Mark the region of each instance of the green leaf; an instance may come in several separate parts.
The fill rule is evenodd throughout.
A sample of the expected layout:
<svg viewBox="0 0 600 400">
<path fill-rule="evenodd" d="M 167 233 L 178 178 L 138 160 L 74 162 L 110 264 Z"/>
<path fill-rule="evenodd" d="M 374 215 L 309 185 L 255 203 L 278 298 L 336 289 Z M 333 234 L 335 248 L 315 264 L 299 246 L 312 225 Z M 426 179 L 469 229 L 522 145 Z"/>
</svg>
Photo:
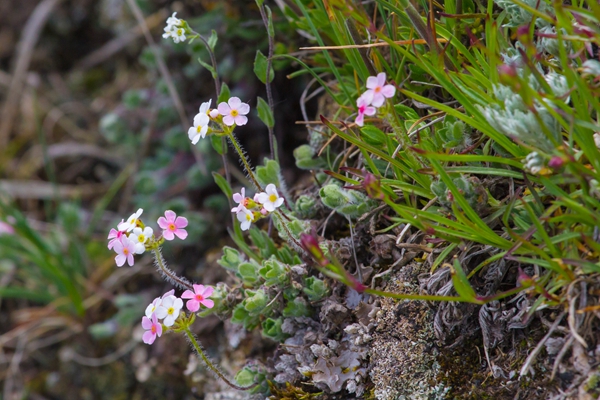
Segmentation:
<svg viewBox="0 0 600 400">
<path fill-rule="evenodd" d="M 229 87 L 228 86 L 225 82 L 223 82 L 221 87 L 221 91 L 219 96 L 218 97 L 216 106 L 217 105 L 222 102 L 227 102 L 231 96 Z"/>
<path fill-rule="evenodd" d="M 463 301 L 477 303 L 477 296 L 474 290 L 470 284 L 458 260 L 454 260 L 453 268 L 451 266 L 451 275 L 454 287 L 457 292 Z"/>
<path fill-rule="evenodd" d="M 212 30 L 211 33 L 210 37 L 208 38 L 207 42 L 210 48 L 213 52 L 218 39 L 217 34 L 218 33 L 214 30 Z"/>
<path fill-rule="evenodd" d="M 263 5 L 265 0 L 256 0 L 256 3 L 259 8 L 263 6 L 261 5 Z"/>
<path fill-rule="evenodd" d="M 197 59 L 200 64 L 210 72 L 213 78 L 213 79 L 217 77 L 217 73 L 215 69 L 209 64 L 203 61 L 201 61 L 203 60 L 199 58 Z"/>
<path fill-rule="evenodd" d="M 257 107 L 258 115 L 261 120 L 267 127 L 272 128 L 274 125 L 274 117 L 271 109 L 266 101 L 260 97 L 257 97 Z"/>
<path fill-rule="evenodd" d="M 273 22 L 271 9 L 267 6 L 265 6 L 266 11 L 267 15 L 268 24 L 267 25 L 267 30 L 268 34 L 270 37 L 274 37 L 275 35 L 274 27 Z"/>
<path fill-rule="evenodd" d="M 361 136 L 365 142 L 371 145 L 376 146 L 383 146 L 387 142 L 387 138 L 386 134 L 376 127 L 371 125 L 368 125 L 361 128 Z"/>
<path fill-rule="evenodd" d="M 254 64 L 254 71 L 259 80 L 263 83 L 267 84 L 267 73 L 268 61 L 266 56 L 259 50 L 257 50 L 255 59 Z M 269 80 L 268 78 L 269 84 L 274 78 L 274 72 L 272 68 L 270 68 L 269 75 Z"/>
<path fill-rule="evenodd" d="M 216 152 L 220 155 L 222 155 L 227 152 L 226 151 L 227 147 L 223 146 L 223 138 L 215 135 L 210 135 L 209 138 L 211 145 Z"/>
<path fill-rule="evenodd" d="M 255 172 L 257 179 L 261 185 L 265 186 L 271 183 L 275 184 L 276 187 L 280 187 L 280 182 L 279 178 L 280 170 L 279 164 L 273 160 L 265 159 L 265 166 L 258 166 Z"/>
<path fill-rule="evenodd" d="M 233 194 L 233 192 L 229 184 L 225 178 L 223 176 L 216 172 L 212 172 L 213 177 L 216 183 L 222 191 L 227 197 L 228 198 L 232 198 Z"/>
</svg>

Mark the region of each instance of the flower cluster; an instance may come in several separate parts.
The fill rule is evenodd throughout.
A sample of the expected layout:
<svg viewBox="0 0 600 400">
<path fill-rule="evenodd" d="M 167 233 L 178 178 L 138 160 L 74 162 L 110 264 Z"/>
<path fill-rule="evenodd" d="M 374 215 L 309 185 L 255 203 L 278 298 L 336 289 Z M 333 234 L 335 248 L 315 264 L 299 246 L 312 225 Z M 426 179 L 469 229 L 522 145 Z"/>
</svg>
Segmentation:
<svg viewBox="0 0 600 400">
<path fill-rule="evenodd" d="M 214 131 L 219 131 L 210 128 L 209 123 L 212 121 L 224 128 L 224 126 L 228 127 L 245 125 L 249 119 L 245 116 L 249 113 L 250 109 L 248 104 L 244 103 L 237 97 L 232 97 L 226 102 L 221 102 L 216 109 L 210 109 L 212 100 L 202 103 L 200 107 L 199 112 L 194 118 L 193 122 L 193 126 L 188 129 L 188 136 L 192 144 L 196 144 L 200 138 L 205 138 L 207 134 Z"/>
<path fill-rule="evenodd" d="M 134 254 L 142 254 L 148 249 L 154 248 L 165 240 L 173 240 L 175 235 L 182 240 L 187 237 L 187 232 L 184 228 L 188 225 L 187 219 L 183 217 L 177 217 L 174 211 L 169 210 L 165 211 L 165 216 L 159 218 L 157 222 L 162 231 L 162 235 L 156 239 L 153 229 L 144 225 L 140 218 L 144 210 L 140 208 L 126 220 L 123 220 L 118 224 L 117 229 L 111 229 L 108 236 L 108 250 L 112 249 L 118 254 L 115 258 L 117 266 L 122 267 L 126 262 L 132 267 L 134 263 Z"/>
<path fill-rule="evenodd" d="M 147 307 L 145 311 L 145 315 L 142 319 L 142 327 L 146 330 L 142 338 L 144 343 L 151 344 L 155 341 L 156 337 L 161 337 L 163 330 L 163 325 L 167 328 L 172 327 L 180 315 L 183 304 L 182 298 L 189 299 L 186 304 L 187 307 L 190 312 L 196 312 L 200 309 L 200 305 L 204 305 L 207 308 L 213 308 L 214 302 L 208 298 L 213 294 L 214 289 L 209 286 L 198 285 L 193 284 L 194 291 L 186 290 L 180 298 L 174 295 L 174 290 L 169 291 L 162 296 L 154 299 Z M 162 319 L 162 323 L 158 322 Z"/>
<path fill-rule="evenodd" d="M 381 107 L 387 98 L 392 98 L 395 94 L 395 87 L 389 84 L 385 86 L 386 78 L 386 72 L 382 72 L 375 76 L 368 77 L 366 85 L 367 89 L 357 100 L 358 115 L 355 120 L 356 125 L 363 127 L 364 123 L 364 115 L 370 116 L 375 115 L 377 108 Z"/>
<path fill-rule="evenodd" d="M 265 192 L 257 193 L 252 199 L 245 196 L 245 188 L 241 188 L 241 193 L 236 193 L 233 195 L 233 199 L 238 205 L 230 210 L 231 212 L 236 213 L 237 218 L 241 223 L 241 230 L 248 230 L 252 222 L 256 222 L 257 220 L 266 216 L 282 205 L 284 201 L 283 197 L 280 197 L 274 184 L 268 184 L 265 189 Z"/>
<path fill-rule="evenodd" d="M 185 34 L 186 32 L 183 21 L 175 17 L 176 13 L 175 11 L 167 20 L 167 25 L 164 30 L 163 38 L 167 39 L 168 37 L 172 38 L 175 43 L 185 42 L 186 38 Z"/>
</svg>

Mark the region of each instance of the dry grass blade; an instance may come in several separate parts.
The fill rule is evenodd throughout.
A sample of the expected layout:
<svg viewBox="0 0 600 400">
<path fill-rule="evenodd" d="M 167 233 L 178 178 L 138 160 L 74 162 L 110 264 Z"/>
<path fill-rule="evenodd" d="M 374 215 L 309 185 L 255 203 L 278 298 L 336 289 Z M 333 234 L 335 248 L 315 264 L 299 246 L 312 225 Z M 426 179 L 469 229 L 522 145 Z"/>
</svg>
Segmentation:
<svg viewBox="0 0 600 400">
<path fill-rule="evenodd" d="M 4 148 L 7 144 L 12 127 L 14 117 L 18 107 L 19 99 L 22 93 L 33 50 L 43 28 L 52 11 L 61 0 L 44 0 L 37 5 L 24 27 L 22 37 L 18 45 L 17 58 L 13 68 L 13 72 L 8 94 L 5 101 L 1 114 L 0 129 L 0 148 Z"/>
<path fill-rule="evenodd" d="M 105 193 L 107 189 L 107 185 L 101 184 L 67 185 L 54 185 L 48 182 L 29 180 L 0 180 L 0 192 L 3 192 L 13 198 L 24 199 L 43 199 L 47 200 L 56 198 L 63 199 L 94 198 Z"/>
</svg>

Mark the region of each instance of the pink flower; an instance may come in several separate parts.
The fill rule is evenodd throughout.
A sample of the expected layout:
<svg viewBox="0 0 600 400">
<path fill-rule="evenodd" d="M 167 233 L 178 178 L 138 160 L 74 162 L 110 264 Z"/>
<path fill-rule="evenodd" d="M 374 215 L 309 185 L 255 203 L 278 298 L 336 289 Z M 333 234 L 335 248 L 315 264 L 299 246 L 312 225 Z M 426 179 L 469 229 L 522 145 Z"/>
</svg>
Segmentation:
<svg viewBox="0 0 600 400">
<path fill-rule="evenodd" d="M 236 193 L 232 195 L 233 199 L 238 205 L 238 207 L 233 207 L 230 212 L 237 213 L 240 207 L 244 207 L 245 205 L 245 188 L 241 188 L 241 193 Z"/>
<path fill-rule="evenodd" d="M 201 304 L 208 308 L 212 308 L 215 302 L 207 298 L 213 294 L 214 289 L 210 286 L 197 285 L 193 284 L 194 292 L 187 290 L 183 293 L 181 297 L 185 299 L 191 299 L 186 302 L 186 306 L 190 312 L 195 312 L 199 310 Z"/>
<path fill-rule="evenodd" d="M 111 229 L 110 231 L 107 239 L 111 239 L 108 244 L 108 248 L 109 250 L 113 248 L 116 243 L 121 241 L 121 239 L 124 234 L 124 232 L 115 230 L 116 229 Z"/>
<path fill-rule="evenodd" d="M 129 266 L 133 266 L 134 260 L 135 244 L 131 240 L 124 236 L 123 236 L 120 241 L 114 243 L 114 249 L 117 254 L 115 258 L 116 263 L 118 267 L 124 266 L 126 260 Z"/>
<path fill-rule="evenodd" d="M 147 331 L 143 335 L 142 339 L 144 343 L 151 345 L 155 340 L 158 335 L 159 338 L 162 334 L 162 326 L 157 319 L 156 314 L 152 314 L 151 320 L 145 316 L 142 319 L 142 327 Z"/>
<path fill-rule="evenodd" d="M 356 124 L 361 127 L 364 125 L 364 115 L 373 116 L 376 112 L 376 108 L 369 105 L 372 100 L 372 94 L 368 91 L 367 91 L 357 99 L 358 114 L 355 121 Z"/>
<path fill-rule="evenodd" d="M 248 120 L 245 115 L 249 112 L 250 108 L 248 104 L 244 103 L 237 97 L 231 97 L 227 103 L 221 102 L 218 106 L 218 110 L 220 114 L 224 117 L 223 122 L 228 126 L 233 126 L 234 124 L 240 126 L 246 124 Z"/>
<path fill-rule="evenodd" d="M 10 235 L 14 234 L 14 228 L 11 224 L 1 221 L 0 222 L 0 235 L 1 235 L 5 234 Z"/>
<path fill-rule="evenodd" d="M 367 81 L 366 86 L 369 90 L 366 91 L 365 94 L 369 93 L 369 96 L 372 96 L 372 104 L 374 107 L 378 107 L 382 106 L 386 98 L 390 98 L 394 96 L 396 90 L 394 86 L 390 85 L 385 85 L 386 77 L 386 72 L 381 72 L 375 78 L 374 76 L 368 77 Z"/>
<path fill-rule="evenodd" d="M 188 233 L 184 228 L 188 225 L 188 220 L 183 217 L 177 217 L 175 212 L 168 210 L 165 213 L 165 217 L 160 217 L 157 222 L 161 229 L 163 229 L 163 237 L 167 240 L 173 240 L 175 235 L 179 238 L 183 240 L 187 237 Z"/>
</svg>

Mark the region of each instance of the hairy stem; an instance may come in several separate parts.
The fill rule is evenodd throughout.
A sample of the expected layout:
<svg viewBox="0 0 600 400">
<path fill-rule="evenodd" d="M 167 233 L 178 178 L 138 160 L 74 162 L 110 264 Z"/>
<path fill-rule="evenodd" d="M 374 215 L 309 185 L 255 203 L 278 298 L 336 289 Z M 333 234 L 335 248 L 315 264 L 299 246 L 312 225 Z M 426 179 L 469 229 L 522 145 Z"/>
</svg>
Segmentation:
<svg viewBox="0 0 600 400">
<path fill-rule="evenodd" d="M 228 132 L 227 136 L 238 155 L 252 183 L 258 191 L 263 191 L 263 189 L 256 177 L 247 158 L 240 145 L 233 133 L 234 132 Z"/>
<path fill-rule="evenodd" d="M 154 248 L 155 261 L 157 266 L 160 272 L 164 275 L 166 279 L 171 281 L 180 287 L 185 289 L 194 290 L 192 284 L 184 278 L 178 276 L 171 270 L 166 266 L 166 263 L 163 258 L 159 248 Z"/>
<path fill-rule="evenodd" d="M 186 326 L 185 333 L 187 337 L 197 353 L 202 359 L 208 368 L 218 376 L 221 380 L 234 389 L 239 390 L 248 390 L 253 388 L 257 386 L 257 383 L 244 387 L 237 385 L 229 380 L 209 359 L 205 354 L 201 346 L 198 342 L 195 337 L 190 330 Z"/>
</svg>

